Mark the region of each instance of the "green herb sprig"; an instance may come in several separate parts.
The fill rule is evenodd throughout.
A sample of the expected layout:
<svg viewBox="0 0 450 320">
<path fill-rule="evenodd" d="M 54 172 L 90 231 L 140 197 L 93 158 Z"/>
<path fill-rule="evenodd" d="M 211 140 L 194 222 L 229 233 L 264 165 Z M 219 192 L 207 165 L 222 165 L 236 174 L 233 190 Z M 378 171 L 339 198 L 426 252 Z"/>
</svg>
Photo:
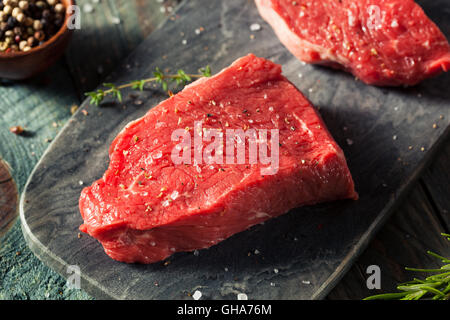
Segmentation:
<svg viewBox="0 0 450 320">
<path fill-rule="evenodd" d="M 152 82 L 159 83 L 164 91 L 169 91 L 169 84 L 174 81 L 178 86 L 183 85 L 195 79 L 211 76 L 211 69 L 209 65 L 204 68 L 199 69 L 199 74 L 188 74 L 181 69 L 177 71 L 177 74 L 165 74 L 157 67 L 153 73 L 153 77 L 150 78 L 133 81 L 129 83 L 118 86 L 112 83 L 105 83 L 102 85 L 108 89 L 97 89 L 96 91 L 86 92 L 85 95 L 91 98 L 90 103 L 98 106 L 104 99 L 105 97 L 109 95 L 121 102 L 123 101 L 121 90 L 127 88 L 135 90 L 143 91 L 146 84 Z"/>
<path fill-rule="evenodd" d="M 438 269 L 422 269 L 405 267 L 405 269 L 409 271 L 431 273 L 435 274 L 424 279 L 415 278 L 411 281 L 397 285 L 397 289 L 401 292 L 375 295 L 367 297 L 363 300 L 418 300 L 422 298 L 429 298 L 433 300 L 450 300 L 450 258 L 446 258 L 431 251 L 427 251 L 428 254 L 445 264 Z M 450 241 L 450 234 L 445 233 L 440 234 L 445 237 Z"/>
</svg>

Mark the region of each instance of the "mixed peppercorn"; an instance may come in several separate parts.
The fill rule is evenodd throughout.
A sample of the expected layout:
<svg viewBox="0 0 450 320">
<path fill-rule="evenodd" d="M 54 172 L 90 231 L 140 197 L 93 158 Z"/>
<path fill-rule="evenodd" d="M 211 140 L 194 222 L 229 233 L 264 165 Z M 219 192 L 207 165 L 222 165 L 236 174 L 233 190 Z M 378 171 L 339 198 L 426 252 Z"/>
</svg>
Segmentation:
<svg viewBox="0 0 450 320">
<path fill-rule="evenodd" d="M 28 51 L 32 48 L 42 44 L 53 36 L 61 27 L 64 21 L 65 15 L 65 6 L 58 0 L 0 0 L 0 52 Z"/>
</svg>

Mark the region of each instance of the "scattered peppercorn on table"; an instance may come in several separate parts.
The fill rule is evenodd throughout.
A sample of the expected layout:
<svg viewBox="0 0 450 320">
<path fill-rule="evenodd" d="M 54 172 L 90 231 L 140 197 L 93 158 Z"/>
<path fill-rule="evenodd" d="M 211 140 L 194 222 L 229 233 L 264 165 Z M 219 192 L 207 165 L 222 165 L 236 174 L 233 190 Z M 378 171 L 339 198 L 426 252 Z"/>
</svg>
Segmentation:
<svg viewBox="0 0 450 320">
<path fill-rule="evenodd" d="M 1 224 L 3 216 L 14 214 L 13 182 L 7 177 L 6 171 L 10 172 L 20 194 L 26 181 L 37 162 L 59 130 L 69 119 L 72 113 L 84 98 L 84 92 L 93 90 L 114 67 L 129 53 L 162 21 L 169 16 L 176 5 L 176 1 L 137 1 L 109 1 L 77 0 L 83 15 L 82 28 L 76 32 L 64 58 L 43 74 L 24 82 L 2 81 L 0 88 L 0 156 L 8 165 L 0 165 L 0 184 L 9 183 L 8 205 L 0 205 L 0 295 L 0 299 L 92 299 L 89 295 L 81 290 L 74 290 L 67 287 L 64 279 L 39 261 L 25 244 L 18 219 L 13 223 Z M 344 278 L 329 295 L 328 299 L 360 299 L 381 291 L 368 290 L 366 286 L 366 268 L 375 263 L 383 270 L 382 285 L 383 292 L 393 291 L 398 282 L 409 280 L 413 277 L 402 271 L 404 266 L 433 268 L 437 266 L 434 260 L 426 256 L 425 251 L 448 252 L 448 244 L 438 233 L 449 231 L 450 225 L 448 212 L 450 205 L 448 196 L 450 176 L 448 165 L 450 158 L 450 142 L 447 140 L 435 159 L 406 199 L 371 243 L 365 252 Z M 0 5 L 0 51 L 15 50 L 26 51 L 48 38 L 60 23 L 58 0 L 38 1 L 3 1 Z M 47 8 L 38 15 L 34 15 L 29 3 L 37 7 L 42 6 Z M 443 30 L 449 38 L 450 29 L 448 25 Z M 0 187 L 0 204 L 3 200 Z"/>
</svg>

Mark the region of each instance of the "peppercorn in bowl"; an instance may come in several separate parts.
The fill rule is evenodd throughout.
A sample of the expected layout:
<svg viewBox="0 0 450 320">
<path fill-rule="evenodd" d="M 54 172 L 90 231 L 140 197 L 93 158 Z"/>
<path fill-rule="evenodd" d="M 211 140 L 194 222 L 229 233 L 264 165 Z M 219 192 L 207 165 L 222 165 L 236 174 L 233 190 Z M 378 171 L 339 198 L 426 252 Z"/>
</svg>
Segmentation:
<svg viewBox="0 0 450 320">
<path fill-rule="evenodd" d="M 0 0 L 0 78 L 19 80 L 29 78 L 43 71 L 53 64 L 64 52 L 70 40 L 74 28 L 68 24 L 75 22 L 72 16 L 76 11 L 67 9 L 76 4 L 74 0 Z"/>
</svg>

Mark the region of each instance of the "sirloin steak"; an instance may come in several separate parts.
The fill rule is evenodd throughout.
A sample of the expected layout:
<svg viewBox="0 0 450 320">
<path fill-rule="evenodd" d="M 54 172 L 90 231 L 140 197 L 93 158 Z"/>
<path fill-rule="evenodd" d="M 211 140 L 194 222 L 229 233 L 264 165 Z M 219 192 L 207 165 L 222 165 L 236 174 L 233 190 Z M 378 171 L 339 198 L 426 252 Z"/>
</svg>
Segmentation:
<svg viewBox="0 0 450 320">
<path fill-rule="evenodd" d="M 123 262 L 151 263 L 162 260 L 176 252 L 207 248 L 234 234 L 299 206 L 346 198 L 357 199 L 353 181 L 343 153 L 326 128 L 319 115 L 303 95 L 282 75 L 280 66 L 251 54 L 238 60 L 215 76 L 198 80 L 152 109 L 143 117 L 127 125 L 117 136 L 110 147 L 110 164 L 103 177 L 82 191 L 78 207 L 85 222 L 79 229 L 99 240 L 110 257 Z M 221 164 L 195 160 L 190 163 L 174 164 L 172 151 L 192 151 L 190 146 L 181 150 L 175 148 L 181 141 L 190 138 L 196 139 L 195 124 L 201 123 L 203 128 L 216 129 L 224 134 L 229 129 L 256 130 L 275 130 L 273 135 L 278 132 L 279 144 L 267 144 L 271 153 L 278 149 L 278 168 L 269 174 L 262 174 L 262 169 L 267 168 L 268 164 L 225 161 Z M 250 139 L 243 138 L 246 154 L 250 154 Z M 210 144 L 201 140 L 200 150 Z M 233 146 L 239 142 L 234 139 L 227 144 Z M 187 134 L 178 140 L 181 131 Z"/>
<path fill-rule="evenodd" d="M 444 35 L 413 0 L 323 0 L 319 1 L 303 0 L 255 0 L 261 16 L 271 25 L 281 42 L 299 59 L 305 62 L 326 65 L 347 70 L 367 84 L 384 86 L 413 85 L 429 77 L 450 69 L 450 46 Z"/>
</svg>

